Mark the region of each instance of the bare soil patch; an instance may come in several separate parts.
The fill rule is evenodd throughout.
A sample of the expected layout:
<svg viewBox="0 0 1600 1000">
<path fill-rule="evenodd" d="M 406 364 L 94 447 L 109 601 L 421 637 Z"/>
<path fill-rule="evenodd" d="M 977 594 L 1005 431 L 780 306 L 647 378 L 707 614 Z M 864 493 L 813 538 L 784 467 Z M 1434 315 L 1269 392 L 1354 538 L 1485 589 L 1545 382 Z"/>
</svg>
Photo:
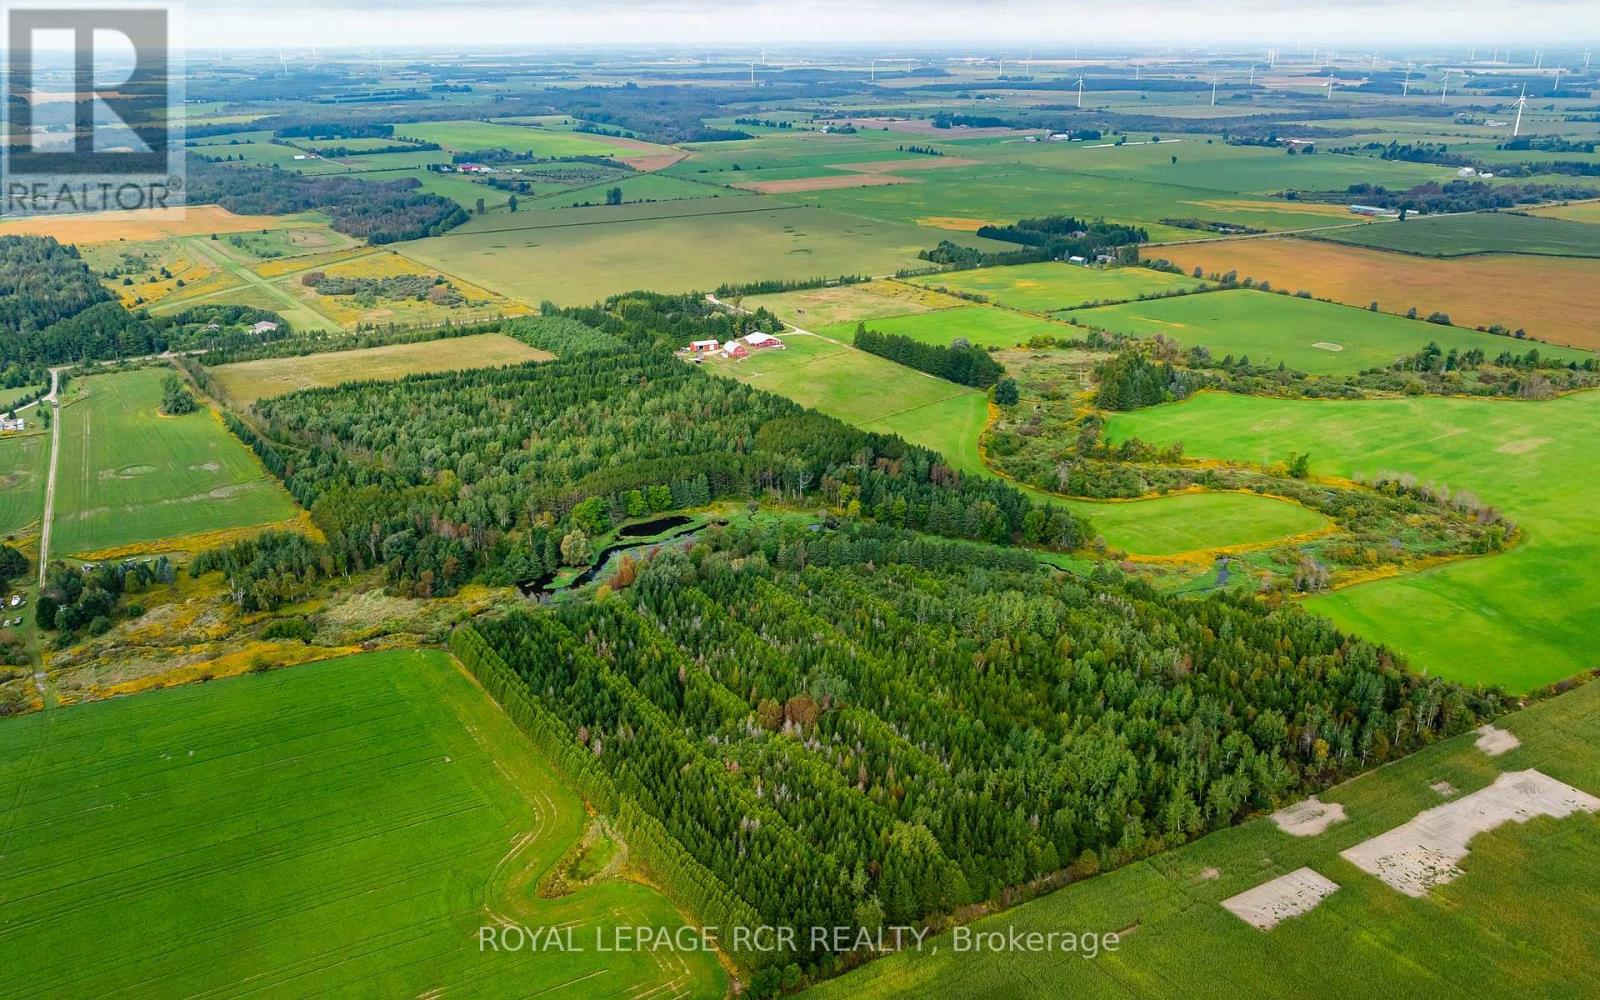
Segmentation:
<svg viewBox="0 0 1600 1000">
<path fill-rule="evenodd" d="M 1468 854 L 1471 838 L 1510 822 L 1523 823 L 1539 815 L 1562 819 L 1576 812 L 1600 812 L 1600 799 L 1532 769 L 1502 774 L 1490 786 L 1456 800 L 1421 812 L 1407 823 L 1340 853 L 1342 857 L 1408 896 L 1423 897 L 1433 886 L 1451 882 L 1462 874 L 1456 863 Z"/>
<path fill-rule="evenodd" d="M 1486 725 L 1477 730 L 1479 737 L 1475 744 L 1477 748 L 1489 756 L 1498 756 L 1520 746 L 1520 740 L 1513 734 L 1507 731 L 1499 729 L 1492 725 Z"/>
<path fill-rule="evenodd" d="M 1343 805 L 1338 803 L 1324 803 L 1314 796 L 1275 812 L 1271 817 L 1276 825 L 1287 834 L 1300 837 L 1308 837 L 1320 834 L 1333 824 L 1346 818 Z"/>
<path fill-rule="evenodd" d="M 688 155 L 685 151 L 676 151 L 669 153 L 663 153 L 629 156 L 615 158 L 620 162 L 628 165 L 639 171 L 652 172 L 663 170 L 677 163 Z"/>
<path fill-rule="evenodd" d="M 903 159 L 868 162 L 831 164 L 838 169 L 848 170 L 871 174 L 877 174 L 915 170 L 962 167 L 979 164 L 983 161 L 968 158 L 945 155 L 947 156 L 925 156 L 915 159 Z"/>
<path fill-rule="evenodd" d="M 1239 918 L 1263 931 L 1268 930 L 1284 920 L 1311 911 L 1324 899 L 1339 888 L 1337 884 L 1308 868 L 1303 867 L 1222 901 L 1221 905 Z"/>
</svg>

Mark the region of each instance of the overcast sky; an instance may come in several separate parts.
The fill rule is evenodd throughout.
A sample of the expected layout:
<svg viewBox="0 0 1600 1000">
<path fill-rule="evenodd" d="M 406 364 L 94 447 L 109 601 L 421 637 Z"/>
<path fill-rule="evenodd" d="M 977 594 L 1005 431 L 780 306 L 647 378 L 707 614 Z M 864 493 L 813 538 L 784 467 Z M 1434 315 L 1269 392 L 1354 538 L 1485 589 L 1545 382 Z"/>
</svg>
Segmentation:
<svg viewBox="0 0 1600 1000">
<path fill-rule="evenodd" d="M 988 47 L 1007 42 L 1041 49 L 1128 43 L 1292 47 L 1419 48 L 1448 44 L 1479 45 L 1538 43 L 1582 49 L 1587 39 L 1600 45 L 1600 0 L 1462 0 L 1455 2 L 1388 0 L 1317 0 L 1313 2 L 1158 0 L 1131 3 L 1114 0 L 828 0 L 813 3 L 764 0 L 233 0 L 188 0 L 188 36 L 191 47 L 425 46 L 665 43 L 699 47 L 780 47 L 786 42 L 868 41 L 883 45 L 956 42 Z"/>
</svg>

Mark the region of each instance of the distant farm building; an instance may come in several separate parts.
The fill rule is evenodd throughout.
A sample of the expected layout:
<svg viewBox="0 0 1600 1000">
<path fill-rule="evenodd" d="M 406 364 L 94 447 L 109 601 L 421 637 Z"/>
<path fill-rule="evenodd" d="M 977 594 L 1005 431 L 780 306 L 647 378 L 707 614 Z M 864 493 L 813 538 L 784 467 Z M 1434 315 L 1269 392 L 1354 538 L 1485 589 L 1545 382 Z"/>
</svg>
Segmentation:
<svg viewBox="0 0 1600 1000">
<path fill-rule="evenodd" d="M 258 334 L 270 333 L 278 330 L 278 323 L 270 321 L 261 321 L 254 324 L 251 328 L 252 332 Z"/>
<path fill-rule="evenodd" d="M 1387 217 L 1397 215 L 1397 213 L 1391 210 L 1377 207 L 1353 204 L 1349 206 L 1349 211 L 1354 214 L 1370 217 Z"/>
<path fill-rule="evenodd" d="M 695 354 L 710 353 L 718 350 L 720 346 L 720 342 L 715 339 L 693 341 L 688 346 L 688 352 Z"/>
<path fill-rule="evenodd" d="M 758 331 L 750 334 L 743 338 L 743 342 L 750 350 L 758 350 L 772 348 L 782 349 L 786 346 L 779 338 L 763 332 Z"/>
<path fill-rule="evenodd" d="M 749 352 L 743 343 L 737 340 L 728 340 L 722 350 L 722 354 L 729 358 L 735 359 L 747 357 Z"/>
<path fill-rule="evenodd" d="M 25 430 L 25 422 L 24 418 L 16 417 L 0 417 L 0 431 L 4 431 L 8 432 Z"/>
</svg>

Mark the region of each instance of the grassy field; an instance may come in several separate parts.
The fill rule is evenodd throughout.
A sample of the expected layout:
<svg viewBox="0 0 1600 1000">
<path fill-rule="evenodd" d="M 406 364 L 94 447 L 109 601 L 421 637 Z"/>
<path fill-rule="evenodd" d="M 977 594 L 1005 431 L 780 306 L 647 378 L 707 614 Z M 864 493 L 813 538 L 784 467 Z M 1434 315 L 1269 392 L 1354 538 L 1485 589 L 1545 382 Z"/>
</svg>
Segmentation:
<svg viewBox="0 0 1600 1000">
<path fill-rule="evenodd" d="M 262 470 L 251 453 L 225 429 L 216 414 L 206 408 L 175 418 L 159 413 L 163 380 L 172 370 L 160 366 L 123 373 L 89 376 L 76 382 L 85 396 L 62 409 L 61 454 L 58 461 L 52 556 L 226 528 L 276 522 L 294 516 L 297 508 L 282 487 Z"/>
<path fill-rule="evenodd" d="M 1248 357 L 1254 365 L 1284 363 L 1291 368 L 1315 374 L 1345 374 L 1386 365 L 1435 341 L 1444 349 L 1480 347 L 1491 359 L 1507 349 L 1520 353 L 1535 345 L 1459 327 L 1438 325 L 1325 302 L 1251 290 L 1237 289 L 1082 310 L 1071 314 L 1074 322 L 1140 336 L 1164 335 L 1187 347 L 1206 345 L 1215 357 Z M 1537 344 L 1542 355 L 1581 360 L 1586 352 Z"/>
<path fill-rule="evenodd" d="M 634 882 L 609 877 L 556 900 L 539 898 L 534 887 L 578 838 L 587 821 L 579 798 L 559 781 L 519 732 L 444 653 L 393 650 L 0 721 L 0 797 L 9 804 L 2 842 L 7 886 L 0 908 L 10 954 L 53 955 L 52 962 L 0 962 L 0 993 L 12 998 L 121 995 L 306 997 L 335 995 L 524 997 L 584 984 L 582 994 L 597 997 L 721 995 L 726 977 L 705 954 L 597 953 L 593 927 L 622 924 L 681 925 L 681 919 L 660 895 Z M 586 952 L 479 953 L 477 928 L 504 920 L 535 927 L 572 925 Z"/>
<path fill-rule="evenodd" d="M 555 131 L 524 126 L 464 120 L 401 124 L 396 127 L 396 135 L 425 142 L 433 142 L 450 151 L 472 151 L 502 148 L 547 157 L 589 155 L 618 155 L 618 148 L 601 137 L 566 131 Z"/>
<path fill-rule="evenodd" d="M 641 288 L 667 292 L 714 288 L 721 283 L 775 279 L 802 279 L 862 272 L 880 274 L 919 264 L 916 253 L 939 242 L 941 234 L 917 227 L 850 216 L 754 196 L 499 214 L 475 219 L 443 236 L 398 245 L 405 255 L 476 284 L 533 304 L 548 299 L 564 305 L 586 304 L 610 294 Z M 973 238 L 962 241 L 994 250 L 1002 245 Z"/>
<path fill-rule="evenodd" d="M 1169 258 L 1188 271 L 1198 265 L 1207 273 L 1235 272 L 1291 290 L 1306 289 L 1317 295 L 1363 308 L 1375 300 L 1384 312 L 1403 313 L 1414 306 L 1423 315 L 1442 310 L 1463 326 L 1503 325 L 1509 329 L 1525 328 L 1532 337 L 1593 349 L 1600 348 L 1600 332 L 1589 318 L 1594 289 L 1600 285 L 1600 262 L 1593 259 L 1494 255 L 1442 259 L 1403 255 L 1316 240 L 1275 238 L 1213 241 L 1150 251 L 1149 255 Z"/>
<path fill-rule="evenodd" d="M 42 515 L 49 449 L 48 434 L 0 434 L 0 536 L 8 536 L 40 520 Z M 37 419 L 38 409 L 33 407 L 24 414 L 31 425 Z"/>
<path fill-rule="evenodd" d="M 1320 238 L 1375 248 L 1428 256 L 1452 257 L 1494 252 L 1587 257 L 1600 257 L 1600 225 L 1563 219 L 1498 212 L 1416 218 L 1403 222 L 1390 222 L 1340 229 L 1318 234 Z"/>
<path fill-rule="evenodd" d="M 1177 288 L 1192 288 L 1201 283 L 1185 276 L 1135 267 L 1111 268 L 1090 268 L 1061 263 L 1042 263 L 1007 267 L 978 269 L 910 279 L 920 285 L 980 294 L 1005 307 L 1038 312 L 1047 312 L 1097 304 L 1128 301 Z"/>
<path fill-rule="evenodd" d="M 881 280 L 858 284 L 844 285 L 746 297 L 741 300 L 741 306 L 752 310 L 765 307 L 786 321 L 802 328 L 926 312 L 930 310 L 957 307 L 966 304 L 963 300 L 899 281 Z"/>
<path fill-rule="evenodd" d="M 1203 492 L 1130 502 L 1103 502 L 1071 501 L 1070 508 L 1090 519 L 1096 533 L 1104 537 L 1108 544 L 1147 556 L 1167 556 L 1241 546 L 1317 531 L 1330 524 L 1327 518 L 1298 504 L 1248 493 Z"/>
<path fill-rule="evenodd" d="M 926 343 L 946 346 L 955 338 L 965 338 L 975 346 L 1008 348 L 1024 344 L 1037 337 L 1069 338 L 1081 333 L 1064 324 L 1009 310 L 983 305 L 965 305 L 958 307 L 895 317 L 879 318 L 866 322 L 870 329 L 879 332 L 904 336 Z M 821 327 L 816 332 L 848 342 L 853 336 L 856 324 L 848 321 Z"/>
<path fill-rule="evenodd" d="M 273 358 L 233 363 L 209 369 L 233 405 L 247 406 L 258 400 L 308 388 L 337 385 L 346 381 L 396 379 L 409 374 L 498 366 L 551 359 L 551 355 L 502 334 L 482 334 L 421 342 L 295 357 Z"/>
<path fill-rule="evenodd" d="M 1587 201 L 1529 209 L 1531 213 L 1539 216 L 1600 225 L 1600 201 Z"/>
<path fill-rule="evenodd" d="M 1524 530 L 1524 541 L 1508 553 L 1444 564 L 1419 573 L 1367 582 L 1312 599 L 1311 606 L 1348 628 L 1408 653 L 1415 667 L 1456 680 L 1496 682 L 1522 692 L 1596 666 L 1591 625 L 1600 610 L 1600 504 L 1593 470 L 1600 459 L 1600 393 L 1588 392 L 1540 403 L 1432 398 L 1337 402 L 1281 400 L 1207 393 L 1178 404 L 1111 416 L 1107 432 L 1114 441 L 1136 436 L 1157 443 L 1183 442 L 1188 456 L 1265 462 L 1309 448 L 1313 474 L 1352 476 L 1399 472 L 1475 496 L 1501 510 Z"/>
<path fill-rule="evenodd" d="M 1600 685 L 1592 684 L 1497 723 L 1520 737 L 1523 746 L 1493 760 L 1475 748 L 1473 734 L 1455 737 L 1335 788 L 1320 797 L 1343 805 L 1348 818 L 1315 837 L 1291 837 L 1265 817 L 1078 884 L 976 923 L 984 931 L 1119 933 L 1118 949 L 1091 957 L 1072 952 L 1043 953 L 992 948 L 960 952 L 949 935 L 927 938 L 921 951 L 887 957 L 806 993 L 807 1000 L 1051 996 L 1080 998 L 1253 997 L 1582 997 L 1600 993 L 1600 940 L 1586 930 L 1596 904 L 1590 874 L 1600 862 L 1600 817 L 1590 814 L 1509 824 L 1473 839 L 1459 878 L 1421 898 L 1406 897 L 1338 856 L 1339 852 L 1444 801 L 1430 785 L 1447 780 L 1463 793 L 1487 786 L 1500 773 L 1531 768 L 1592 794 L 1600 794 L 1600 752 L 1592 735 L 1600 721 Z M 1222 909 L 1220 900 L 1306 865 L 1340 886 L 1315 909 L 1263 933 Z M 1573 921 L 1552 926 L 1551 914 L 1573 914 Z"/>
</svg>

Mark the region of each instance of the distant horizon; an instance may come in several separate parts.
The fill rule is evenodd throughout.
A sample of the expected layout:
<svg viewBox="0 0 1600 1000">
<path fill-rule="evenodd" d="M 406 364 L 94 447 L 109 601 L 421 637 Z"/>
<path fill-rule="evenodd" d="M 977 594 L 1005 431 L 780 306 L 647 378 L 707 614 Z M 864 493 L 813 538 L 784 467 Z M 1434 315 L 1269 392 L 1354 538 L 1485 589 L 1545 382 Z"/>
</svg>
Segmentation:
<svg viewBox="0 0 1600 1000">
<path fill-rule="evenodd" d="M 1367 0 L 1310 10 L 1280 3 L 1233 0 L 1201 9 L 1167 0 L 1155 0 L 1133 11 L 1090 4 L 1013 0 L 978 5 L 939 0 L 791 5 L 762 0 L 739 4 L 716 0 L 600 0 L 580 8 L 489 0 L 332 0 L 328 3 L 240 4 L 217 0 L 188 0 L 189 49 L 234 50 L 409 48 L 551 49 L 576 47 L 709 49 L 716 51 L 788 46 L 836 48 L 971 49 L 975 55 L 1001 47 L 1052 51 L 1137 46 L 1142 52 L 1176 45 L 1189 51 L 1219 48 L 1236 51 L 1272 46 L 1284 51 L 1336 48 L 1435 51 L 1450 47 L 1558 46 L 1563 51 L 1600 45 L 1600 3 L 1557 2 L 1508 5 L 1479 0 L 1390 4 Z M 485 33 L 507 41 L 484 45 Z"/>
</svg>

